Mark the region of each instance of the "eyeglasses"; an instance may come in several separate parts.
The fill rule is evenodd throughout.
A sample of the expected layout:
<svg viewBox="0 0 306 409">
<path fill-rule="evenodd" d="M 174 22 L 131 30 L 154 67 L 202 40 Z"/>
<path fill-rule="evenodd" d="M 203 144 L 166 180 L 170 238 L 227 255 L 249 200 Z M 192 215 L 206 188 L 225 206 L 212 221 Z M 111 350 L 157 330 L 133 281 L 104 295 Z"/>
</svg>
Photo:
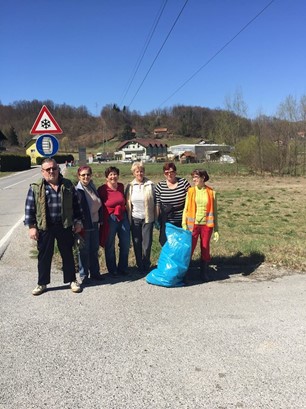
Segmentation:
<svg viewBox="0 0 306 409">
<path fill-rule="evenodd" d="M 58 170 L 58 167 L 51 167 L 47 168 L 44 169 L 43 167 L 42 170 L 46 172 L 50 172 L 51 170 L 55 172 L 56 171 Z"/>
<path fill-rule="evenodd" d="M 80 174 L 79 176 L 83 178 L 87 176 L 87 177 L 91 177 L 91 174 Z"/>
<path fill-rule="evenodd" d="M 176 173 L 175 171 L 164 171 L 165 174 L 168 175 Z"/>
</svg>

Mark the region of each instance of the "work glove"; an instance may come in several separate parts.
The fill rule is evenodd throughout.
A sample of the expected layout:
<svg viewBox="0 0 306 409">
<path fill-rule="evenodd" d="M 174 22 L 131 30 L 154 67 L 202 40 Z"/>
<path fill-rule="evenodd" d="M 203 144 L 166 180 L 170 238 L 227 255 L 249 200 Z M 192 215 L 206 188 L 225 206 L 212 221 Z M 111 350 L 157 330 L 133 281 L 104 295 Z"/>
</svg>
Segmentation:
<svg viewBox="0 0 306 409">
<path fill-rule="evenodd" d="M 213 240 L 216 242 L 218 242 L 219 238 L 219 233 L 218 232 L 214 232 L 213 235 Z"/>
</svg>

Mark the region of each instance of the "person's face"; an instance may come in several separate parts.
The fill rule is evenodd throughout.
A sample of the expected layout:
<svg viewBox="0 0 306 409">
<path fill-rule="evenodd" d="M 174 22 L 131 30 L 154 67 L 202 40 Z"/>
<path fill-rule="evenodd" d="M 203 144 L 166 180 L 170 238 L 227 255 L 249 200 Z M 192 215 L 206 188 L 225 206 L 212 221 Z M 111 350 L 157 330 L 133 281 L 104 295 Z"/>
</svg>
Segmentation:
<svg viewBox="0 0 306 409">
<path fill-rule="evenodd" d="M 42 166 L 41 171 L 44 178 L 48 183 L 50 183 L 54 184 L 58 182 L 59 172 L 59 168 L 57 164 L 53 162 L 44 162 Z"/>
<path fill-rule="evenodd" d="M 107 177 L 107 182 L 111 184 L 112 185 L 117 184 L 118 179 L 119 177 L 117 173 L 115 172 L 110 172 L 108 176 Z"/>
<path fill-rule="evenodd" d="M 174 183 L 176 179 L 176 171 L 173 170 L 173 168 L 168 169 L 170 170 L 165 170 L 164 173 L 167 181 L 171 182 L 169 183 Z"/>
<path fill-rule="evenodd" d="M 92 176 L 89 170 L 90 169 L 83 169 L 78 176 L 80 181 L 82 185 L 87 186 L 88 186 L 91 180 L 91 176 Z"/>
<path fill-rule="evenodd" d="M 140 168 L 136 168 L 134 171 L 134 176 L 137 182 L 141 183 L 143 181 L 144 177 L 144 170 Z"/>
<path fill-rule="evenodd" d="M 205 182 L 204 178 L 199 177 L 201 176 L 195 175 L 192 177 L 194 185 L 200 188 L 204 186 Z"/>
</svg>

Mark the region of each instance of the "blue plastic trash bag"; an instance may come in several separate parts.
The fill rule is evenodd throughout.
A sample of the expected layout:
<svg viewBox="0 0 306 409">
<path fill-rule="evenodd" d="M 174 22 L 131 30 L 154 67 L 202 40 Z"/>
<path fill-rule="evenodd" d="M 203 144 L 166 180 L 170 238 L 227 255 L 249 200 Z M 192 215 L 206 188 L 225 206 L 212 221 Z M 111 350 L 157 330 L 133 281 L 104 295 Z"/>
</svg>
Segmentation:
<svg viewBox="0 0 306 409">
<path fill-rule="evenodd" d="M 157 268 L 151 271 L 146 277 L 146 281 L 150 284 L 168 287 L 179 287 L 184 285 L 183 279 L 188 269 L 190 261 L 192 245 L 192 236 L 191 232 L 175 226 L 169 223 L 166 223 L 166 231 L 167 241 L 162 248 L 159 258 Z"/>
</svg>

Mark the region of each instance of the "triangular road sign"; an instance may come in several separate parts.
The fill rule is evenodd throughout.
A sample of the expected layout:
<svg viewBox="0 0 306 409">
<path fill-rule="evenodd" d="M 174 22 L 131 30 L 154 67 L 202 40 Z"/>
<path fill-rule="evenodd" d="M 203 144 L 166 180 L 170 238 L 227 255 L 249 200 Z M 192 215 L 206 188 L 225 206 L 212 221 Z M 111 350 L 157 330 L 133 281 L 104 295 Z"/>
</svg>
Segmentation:
<svg viewBox="0 0 306 409">
<path fill-rule="evenodd" d="M 63 132 L 62 130 L 48 109 L 44 104 L 39 114 L 36 119 L 32 128 L 30 132 L 30 134 L 43 134 L 47 133 L 56 134 L 62 134 Z"/>
</svg>

